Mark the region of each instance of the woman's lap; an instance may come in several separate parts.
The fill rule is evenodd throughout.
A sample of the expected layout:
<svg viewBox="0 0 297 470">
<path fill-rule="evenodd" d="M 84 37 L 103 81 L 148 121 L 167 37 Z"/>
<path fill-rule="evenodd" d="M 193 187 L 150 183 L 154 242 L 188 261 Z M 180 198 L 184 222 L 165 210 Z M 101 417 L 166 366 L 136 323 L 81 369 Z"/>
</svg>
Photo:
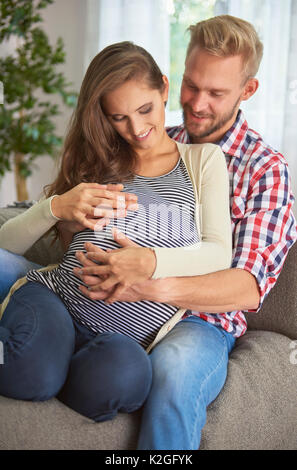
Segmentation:
<svg viewBox="0 0 297 470">
<path fill-rule="evenodd" d="M 13 294 L 0 322 L 0 338 L 4 347 L 4 364 L 0 366 L 0 394 L 19 399 L 40 401 L 56 396 L 67 405 L 79 412 L 97 421 L 109 419 L 120 410 L 130 412 L 142 405 L 148 394 L 151 382 L 151 365 L 148 356 L 142 347 L 133 340 L 117 333 L 94 334 L 84 327 L 74 322 L 60 298 L 45 286 L 38 283 L 28 282 Z"/>
</svg>

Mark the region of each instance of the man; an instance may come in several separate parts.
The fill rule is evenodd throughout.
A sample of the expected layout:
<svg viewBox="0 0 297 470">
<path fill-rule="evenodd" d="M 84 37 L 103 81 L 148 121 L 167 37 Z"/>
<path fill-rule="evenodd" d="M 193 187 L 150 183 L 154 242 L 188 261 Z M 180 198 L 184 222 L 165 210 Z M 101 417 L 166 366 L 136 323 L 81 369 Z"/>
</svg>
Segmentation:
<svg viewBox="0 0 297 470">
<path fill-rule="evenodd" d="M 231 339 L 240 337 L 246 330 L 246 322 L 243 311 L 258 311 L 264 299 L 277 280 L 289 249 L 296 240 L 296 224 L 292 211 L 293 197 L 291 192 L 287 164 L 283 156 L 264 143 L 261 137 L 249 128 L 240 109 L 241 102 L 249 99 L 258 90 L 258 81 L 255 77 L 262 57 L 263 47 L 252 25 L 240 19 L 226 15 L 213 18 L 190 27 L 191 37 L 187 53 L 181 91 L 181 101 L 184 117 L 184 125 L 168 129 L 169 135 L 178 141 L 186 143 L 198 143 L 209 142 L 219 144 L 225 154 L 230 177 L 230 201 L 234 246 L 232 268 L 203 276 L 151 280 L 133 287 L 118 296 L 109 295 L 109 300 L 150 300 L 167 303 L 191 310 L 194 315 L 180 321 L 151 352 L 154 374 L 151 392 L 144 409 L 138 449 L 199 449 L 201 430 L 206 420 L 206 409 L 209 403 L 215 399 L 223 386 L 226 378 L 228 358 L 234 344 Z M 207 336 L 205 324 L 214 325 L 213 337 Z M 224 330 L 230 333 L 225 342 L 221 334 Z M 123 246 L 129 245 L 129 241 L 118 239 Z M 200 319 L 200 325 L 192 319 Z"/>
</svg>

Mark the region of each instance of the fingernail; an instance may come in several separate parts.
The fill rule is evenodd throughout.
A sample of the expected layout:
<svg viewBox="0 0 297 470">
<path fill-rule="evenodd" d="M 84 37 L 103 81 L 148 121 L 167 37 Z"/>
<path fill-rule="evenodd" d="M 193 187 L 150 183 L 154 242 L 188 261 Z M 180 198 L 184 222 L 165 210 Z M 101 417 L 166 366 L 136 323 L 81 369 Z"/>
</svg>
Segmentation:
<svg viewBox="0 0 297 470">
<path fill-rule="evenodd" d="M 138 210 L 138 204 L 136 203 L 131 203 L 133 204 L 129 204 L 127 207 L 128 210 Z"/>
<path fill-rule="evenodd" d="M 123 196 L 118 196 L 117 199 L 117 208 L 125 208 L 126 203 L 125 202 L 125 197 Z"/>
</svg>

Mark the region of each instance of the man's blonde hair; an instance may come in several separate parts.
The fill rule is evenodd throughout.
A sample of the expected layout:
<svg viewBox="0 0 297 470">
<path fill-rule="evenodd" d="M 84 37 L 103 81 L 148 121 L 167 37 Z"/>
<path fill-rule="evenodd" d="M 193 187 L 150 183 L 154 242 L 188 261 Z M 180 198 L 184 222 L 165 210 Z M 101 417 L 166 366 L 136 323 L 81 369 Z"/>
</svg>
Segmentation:
<svg viewBox="0 0 297 470">
<path fill-rule="evenodd" d="M 246 80 L 255 76 L 258 70 L 263 54 L 263 45 L 253 25 L 246 21 L 229 15 L 221 15 L 199 22 L 195 25 L 191 25 L 188 29 L 190 32 L 191 36 L 187 51 L 187 58 L 195 46 L 198 46 L 210 54 L 222 57 L 226 57 L 236 55 L 241 55 L 243 60 L 243 73 Z"/>
</svg>

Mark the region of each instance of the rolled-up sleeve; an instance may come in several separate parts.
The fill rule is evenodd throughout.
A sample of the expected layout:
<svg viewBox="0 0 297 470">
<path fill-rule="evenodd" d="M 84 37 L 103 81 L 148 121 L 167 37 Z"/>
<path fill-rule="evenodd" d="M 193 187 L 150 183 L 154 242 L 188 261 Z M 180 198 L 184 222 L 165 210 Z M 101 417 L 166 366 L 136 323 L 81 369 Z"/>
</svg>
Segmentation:
<svg viewBox="0 0 297 470">
<path fill-rule="evenodd" d="M 243 218 L 236 224 L 234 232 L 234 245 L 232 267 L 246 270 L 253 274 L 257 281 L 260 293 L 260 302 L 257 309 L 248 311 L 258 311 L 262 305 L 264 299 L 275 284 L 280 273 L 289 250 L 297 238 L 296 222 L 292 210 L 294 199 L 290 185 L 290 179 L 287 164 L 278 161 L 264 167 L 254 175 L 245 204 L 245 212 Z"/>
</svg>

